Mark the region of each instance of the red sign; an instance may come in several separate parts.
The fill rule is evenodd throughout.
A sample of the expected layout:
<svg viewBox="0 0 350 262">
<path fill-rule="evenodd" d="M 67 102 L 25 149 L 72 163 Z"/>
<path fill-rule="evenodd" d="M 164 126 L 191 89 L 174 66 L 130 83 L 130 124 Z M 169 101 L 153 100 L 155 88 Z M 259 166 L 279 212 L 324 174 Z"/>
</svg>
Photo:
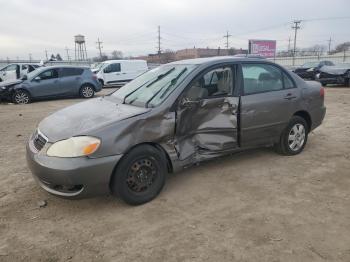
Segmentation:
<svg viewBox="0 0 350 262">
<path fill-rule="evenodd" d="M 274 57 L 275 56 L 276 48 L 276 41 L 274 40 L 249 40 L 249 53 L 259 55 L 268 58 Z"/>
</svg>

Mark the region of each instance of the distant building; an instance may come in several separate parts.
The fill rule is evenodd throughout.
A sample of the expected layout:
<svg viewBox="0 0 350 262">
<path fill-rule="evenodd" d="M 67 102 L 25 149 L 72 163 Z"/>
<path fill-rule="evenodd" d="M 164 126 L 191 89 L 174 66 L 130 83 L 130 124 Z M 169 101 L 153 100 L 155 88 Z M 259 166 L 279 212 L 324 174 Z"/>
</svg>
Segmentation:
<svg viewBox="0 0 350 262">
<path fill-rule="evenodd" d="M 161 63 L 161 64 L 179 60 L 199 58 L 219 56 L 223 56 L 239 54 L 246 54 L 248 50 L 238 49 L 223 49 L 219 48 L 215 49 L 211 48 L 191 48 L 187 49 L 184 49 L 173 52 L 171 51 L 167 51 L 163 53 L 159 56 L 158 54 L 149 54 L 148 56 L 144 56 L 134 57 L 134 59 L 141 59 L 145 60 L 149 63 Z"/>
</svg>

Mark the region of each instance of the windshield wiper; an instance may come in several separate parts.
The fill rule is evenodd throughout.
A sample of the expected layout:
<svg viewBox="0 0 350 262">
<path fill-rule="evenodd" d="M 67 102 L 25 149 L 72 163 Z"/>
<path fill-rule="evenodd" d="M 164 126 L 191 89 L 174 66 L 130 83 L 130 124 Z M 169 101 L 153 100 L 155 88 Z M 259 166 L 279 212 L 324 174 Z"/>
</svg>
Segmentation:
<svg viewBox="0 0 350 262">
<path fill-rule="evenodd" d="M 170 90 L 170 87 L 174 86 L 177 82 L 180 77 L 187 71 L 187 67 L 186 67 L 174 78 L 170 81 L 170 83 L 167 87 L 163 94 L 159 97 L 162 98 L 166 95 L 165 94 Z M 147 108 L 149 103 L 153 100 L 153 98 L 157 96 L 166 86 L 164 86 L 159 90 L 146 102 L 145 107 Z"/>
<path fill-rule="evenodd" d="M 146 87 L 148 87 L 152 85 L 162 79 L 176 69 L 175 68 L 174 66 L 173 68 L 169 70 L 165 73 L 160 75 L 154 80 L 147 85 Z"/>
<path fill-rule="evenodd" d="M 130 93 L 124 97 L 123 102 L 124 105 L 126 103 L 126 99 L 131 95 L 137 91 L 141 88 L 146 85 L 147 89 L 149 87 L 166 76 L 172 72 L 174 69 L 175 71 L 175 67 L 172 68 L 166 72 L 162 74 L 158 75 L 156 79 L 149 83 L 149 81 L 146 82 L 140 86 Z M 127 104 L 132 104 L 137 98 L 137 97 L 131 101 Z M 150 84 L 147 84 L 148 83 Z"/>
</svg>

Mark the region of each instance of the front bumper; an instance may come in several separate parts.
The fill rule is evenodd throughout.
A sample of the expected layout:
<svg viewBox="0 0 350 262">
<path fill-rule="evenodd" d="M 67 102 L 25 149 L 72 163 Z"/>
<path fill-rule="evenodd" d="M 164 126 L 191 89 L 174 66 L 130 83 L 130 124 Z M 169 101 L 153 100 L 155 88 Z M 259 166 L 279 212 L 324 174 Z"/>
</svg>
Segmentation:
<svg viewBox="0 0 350 262">
<path fill-rule="evenodd" d="M 316 74 L 316 80 L 324 84 L 345 84 L 346 81 L 344 76 L 340 75 L 329 75 L 325 77 L 318 74 L 317 76 Z"/>
<path fill-rule="evenodd" d="M 27 163 L 35 179 L 43 189 L 55 195 L 67 198 L 82 198 L 100 195 L 109 194 L 110 190 L 109 184 L 114 168 L 123 155 L 120 155 L 97 158 L 80 157 L 76 158 L 66 158 L 50 157 L 45 154 L 46 150 L 44 147 L 41 151 L 37 152 L 33 145 L 31 138 L 27 144 L 26 151 Z"/>
</svg>

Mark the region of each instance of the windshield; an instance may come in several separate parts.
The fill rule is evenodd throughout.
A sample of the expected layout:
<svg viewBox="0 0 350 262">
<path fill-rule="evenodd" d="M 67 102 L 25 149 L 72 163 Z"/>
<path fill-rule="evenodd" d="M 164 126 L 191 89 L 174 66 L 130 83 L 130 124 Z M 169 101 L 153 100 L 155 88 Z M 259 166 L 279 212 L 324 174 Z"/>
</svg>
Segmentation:
<svg viewBox="0 0 350 262">
<path fill-rule="evenodd" d="M 308 62 L 306 63 L 305 63 L 301 66 L 305 68 L 317 67 L 319 64 L 319 62 Z"/>
<path fill-rule="evenodd" d="M 144 107 L 155 107 L 164 101 L 180 83 L 184 80 L 187 75 L 197 67 L 197 65 L 186 65 L 169 64 L 158 67 L 143 74 L 127 84 L 111 95 L 121 100 L 126 104 L 131 104 Z"/>
<path fill-rule="evenodd" d="M 30 80 L 40 73 L 41 72 L 45 70 L 45 67 L 40 67 L 42 68 L 38 68 L 34 70 L 33 71 L 26 74 L 28 80 Z"/>
<path fill-rule="evenodd" d="M 103 65 L 103 63 L 95 63 L 97 64 L 93 64 L 91 65 L 91 69 L 93 69 L 96 70 L 94 69 L 100 70 Z"/>
</svg>

